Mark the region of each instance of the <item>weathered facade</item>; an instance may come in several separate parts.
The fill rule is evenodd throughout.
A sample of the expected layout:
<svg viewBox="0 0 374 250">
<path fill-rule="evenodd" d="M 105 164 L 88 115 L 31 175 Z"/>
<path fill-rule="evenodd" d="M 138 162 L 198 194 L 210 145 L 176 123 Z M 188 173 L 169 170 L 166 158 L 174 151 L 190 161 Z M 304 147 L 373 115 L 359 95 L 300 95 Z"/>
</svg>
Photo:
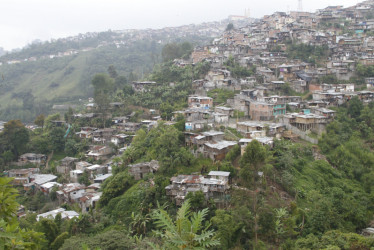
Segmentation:
<svg viewBox="0 0 374 250">
<path fill-rule="evenodd" d="M 24 164 L 30 163 L 39 165 L 41 164 L 45 164 L 46 160 L 47 160 L 47 156 L 43 154 L 28 153 L 21 155 L 19 158 L 19 163 Z"/>
<path fill-rule="evenodd" d="M 17 185 L 21 185 L 30 183 L 30 179 L 32 175 L 37 174 L 40 172 L 39 168 L 30 168 L 26 169 L 13 169 L 6 171 L 8 177 L 14 178 L 14 181 L 13 179 L 12 184 Z"/>
<path fill-rule="evenodd" d="M 186 196 L 190 192 L 202 191 L 206 199 L 207 200 L 211 198 L 215 199 L 216 203 L 222 201 L 221 197 L 222 198 L 230 188 L 229 183 L 229 177 L 230 173 L 221 171 L 211 171 L 207 177 L 199 175 L 180 175 L 171 178 L 171 184 L 165 188 L 167 196 L 169 196 L 175 201 L 178 206 L 184 202 Z"/>
<path fill-rule="evenodd" d="M 204 143 L 203 149 L 204 151 L 204 156 L 209 158 L 213 160 L 214 161 L 220 161 L 224 159 L 226 155 L 230 150 L 233 146 L 237 145 L 237 142 L 235 141 L 229 141 L 221 140 L 223 141 L 213 142 L 208 142 Z"/>
<path fill-rule="evenodd" d="M 150 162 L 145 162 L 132 165 L 130 165 L 128 166 L 129 172 L 133 177 L 134 175 L 135 180 L 139 180 L 143 178 L 146 174 L 150 173 L 154 173 L 159 169 L 159 165 L 158 161 L 154 160 Z"/>
<path fill-rule="evenodd" d="M 189 107 L 194 108 L 198 108 L 209 109 L 213 107 L 213 98 L 201 96 L 197 96 L 193 95 L 188 97 L 188 103 Z"/>
<path fill-rule="evenodd" d="M 63 174 L 67 176 L 68 176 L 71 170 L 74 170 L 75 166 L 75 163 L 78 162 L 79 159 L 71 157 L 64 157 L 60 162 L 60 164 L 56 169 L 58 173 Z"/>
<path fill-rule="evenodd" d="M 251 102 L 250 105 L 249 114 L 252 120 L 263 121 L 270 121 L 274 119 L 276 115 L 281 115 L 286 113 L 286 105 L 284 104 L 277 104 L 262 102 Z"/>
</svg>

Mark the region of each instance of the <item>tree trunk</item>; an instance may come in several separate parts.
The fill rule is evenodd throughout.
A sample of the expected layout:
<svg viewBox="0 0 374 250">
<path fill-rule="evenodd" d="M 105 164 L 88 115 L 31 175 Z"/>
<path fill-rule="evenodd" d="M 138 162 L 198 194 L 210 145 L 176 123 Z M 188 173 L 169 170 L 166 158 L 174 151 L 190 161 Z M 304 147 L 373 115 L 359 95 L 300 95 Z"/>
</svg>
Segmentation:
<svg viewBox="0 0 374 250">
<path fill-rule="evenodd" d="M 255 226 L 254 230 L 255 236 L 255 245 L 254 249 L 256 249 L 258 241 L 258 235 L 257 230 L 258 232 L 257 215 L 257 187 L 255 179 L 255 175 L 253 175 L 254 191 L 253 207 L 254 215 L 254 222 Z M 257 174 L 257 171 L 254 173 Z"/>
</svg>

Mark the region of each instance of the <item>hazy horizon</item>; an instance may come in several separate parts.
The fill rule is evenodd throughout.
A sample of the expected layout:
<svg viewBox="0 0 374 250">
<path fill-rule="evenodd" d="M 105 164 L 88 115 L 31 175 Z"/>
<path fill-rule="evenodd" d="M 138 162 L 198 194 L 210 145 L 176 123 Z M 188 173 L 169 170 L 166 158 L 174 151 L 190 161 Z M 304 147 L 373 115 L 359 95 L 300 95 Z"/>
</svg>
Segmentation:
<svg viewBox="0 0 374 250">
<path fill-rule="evenodd" d="M 276 11 L 290 11 L 297 10 L 299 0 L 285 0 L 281 2 L 276 0 L 266 0 L 253 2 L 241 0 L 233 0 L 229 2 L 220 0 L 207 0 L 203 1 L 191 0 L 161 0 L 157 1 L 141 0 L 136 1 L 122 0 L 109 0 L 105 1 L 93 0 L 66 0 L 62 1 L 52 0 L 2 0 L 2 14 L 0 18 L 0 29 L 3 33 L 0 37 L 0 46 L 9 51 L 10 50 L 23 47 L 35 40 L 45 41 L 91 32 L 100 32 L 109 30 L 138 29 L 172 27 L 184 25 L 223 20 L 230 15 L 244 15 L 245 9 L 250 9 L 251 17 L 258 18 Z M 321 0 L 309 1 L 303 0 L 303 10 L 313 12 L 317 9 L 325 8 L 330 5 L 341 5 L 345 7 L 357 4 L 358 0 Z"/>
</svg>

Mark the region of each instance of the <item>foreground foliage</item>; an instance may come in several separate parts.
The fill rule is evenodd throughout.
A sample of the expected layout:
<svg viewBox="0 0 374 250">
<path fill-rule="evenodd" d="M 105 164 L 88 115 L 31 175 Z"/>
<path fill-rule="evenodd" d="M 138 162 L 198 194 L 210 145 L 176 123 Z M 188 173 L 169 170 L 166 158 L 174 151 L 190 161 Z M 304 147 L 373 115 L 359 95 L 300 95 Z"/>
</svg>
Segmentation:
<svg viewBox="0 0 374 250">
<path fill-rule="evenodd" d="M 17 190 L 13 188 L 10 183 L 12 179 L 8 178 L 0 177 L 0 249 L 40 249 L 43 241 L 43 234 L 30 230 L 20 229 L 16 214 L 19 204 L 15 200 L 17 194 Z"/>
<path fill-rule="evenodd" d="M 163 248 L 168 249 L 204 249 L 219 246 L 219 240 L 216 239 L 214 230 L 209 230 L 210 224 L 204 224 L 204 220 L 208 212 L 208 208 L 198 212 L 190 213 L 191 206 L 189 200 L 186 200 L 178 210 L 176 219 L 174 222 L 164 209 L 158 209 L 153 213 L 152 217 L 155 221 L 154 223 L 159 230 L 154 233 L 163 240 Z"/>
</svg>

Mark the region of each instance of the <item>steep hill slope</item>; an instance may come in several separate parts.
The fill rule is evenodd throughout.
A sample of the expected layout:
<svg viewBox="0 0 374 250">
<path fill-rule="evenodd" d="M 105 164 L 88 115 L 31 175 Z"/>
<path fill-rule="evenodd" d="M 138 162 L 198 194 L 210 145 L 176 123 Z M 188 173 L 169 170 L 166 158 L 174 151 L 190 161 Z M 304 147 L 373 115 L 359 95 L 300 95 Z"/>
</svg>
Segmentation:
<svg viewBox="0 0 374 250">
<path fill-rule="evenodd" d="M 10 54 L 0 57 L 1 64 L 0 69 L 0 120 L 19 119 L 26 121 L 32 121 L 38 113 L 47 113 L 53 104 L 70 103 L 78 103 L 80 99 L 92 96 L 91 78 L 96 74 L 107 71 L 109 65 L 113 65 L 119 75 L 123 75 L 130 78 L 141 78 L 152 70 L 154 65 L 161 61 L 161 49 L 167 42 L 189 41 L 198 44 L 207 38 L 185 37 L 181 38 L 174 36 L 160 41 L 161 34 L 144 37 L 144 34 L 120 35 L 113 33 L 105 34 L 101 36 L 97 36 L 94 42 L 92 38 L 78 39 L 78 41 L 70 41 L 40 44 L 31 46 L 18 53 Z"/>
</svg>

